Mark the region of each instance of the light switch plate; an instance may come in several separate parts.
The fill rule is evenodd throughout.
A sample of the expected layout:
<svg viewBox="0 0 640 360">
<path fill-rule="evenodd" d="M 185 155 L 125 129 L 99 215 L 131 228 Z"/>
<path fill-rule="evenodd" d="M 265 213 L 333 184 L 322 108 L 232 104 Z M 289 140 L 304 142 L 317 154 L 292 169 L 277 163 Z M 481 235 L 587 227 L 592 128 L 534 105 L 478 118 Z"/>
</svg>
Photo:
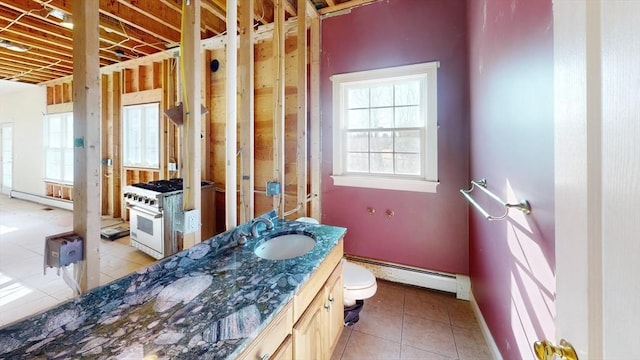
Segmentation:
<svg viewBox="0 0 640 360">
<path fill-rule="evenodd" d="M 188 234 L 197 232 L 200 228 L 200 209 L 194 209 L 190 210 L 184 212 L 184 234 Z"/>
</svg>

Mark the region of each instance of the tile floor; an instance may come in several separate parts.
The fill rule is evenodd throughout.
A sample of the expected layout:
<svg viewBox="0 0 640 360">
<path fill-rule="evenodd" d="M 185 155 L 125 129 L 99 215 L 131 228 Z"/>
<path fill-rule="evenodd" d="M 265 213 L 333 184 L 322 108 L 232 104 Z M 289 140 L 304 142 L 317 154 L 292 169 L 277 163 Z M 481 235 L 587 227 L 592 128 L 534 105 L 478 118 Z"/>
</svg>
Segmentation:
<svg viewBox="0 0 640 360">
<path fill-rule="evenodd" d="M 331 360 L 364 359 L 379 359 L 390 360 L 394 359 L 437 360 L 478 360 L 491 359 L 489 350 L 469 302 L 456 299 L 454 295 L 385 281 L 378 279 L 378 289 L 375 296 L 365 301 L 359 320 L 354 326 L 345 328 L 332 356 Z"/>
<path fill-rule="evenodd" d="M 53 268 L 48 268 L 43 275 L 44 238 L 47 236 L 72 230 L 73 216 L 71 211 L 54 208 L 39 204 L 8 197 L 6 194 L 0 194 L 0 327 L 29 315 L 42 311 L 73 297 L 73 292 Z M 129 246 L 129 236 L 112 241 L 101 239 L 101 254 L 100 279 L 102 285 L 154 262 L 153 258 Z M 119 219 L 103 218 L 102 226 L 107 226 L 119 223 Z"/>
</svg>

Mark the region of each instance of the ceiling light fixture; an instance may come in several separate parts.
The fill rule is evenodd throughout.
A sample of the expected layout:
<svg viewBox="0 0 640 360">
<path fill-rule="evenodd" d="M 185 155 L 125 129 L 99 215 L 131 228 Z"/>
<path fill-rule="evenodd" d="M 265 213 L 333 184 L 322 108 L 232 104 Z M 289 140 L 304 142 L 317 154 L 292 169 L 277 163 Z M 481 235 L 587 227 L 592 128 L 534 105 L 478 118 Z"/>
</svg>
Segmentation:
<svg viewBox="0 0 640 360">
<path fill-rule="evenodd" d="M 60 25 L 68 29 L 73 29 L 73 24 L 72 17 L 69 15 L 57 9 L 53 9 L 49 11 L 48 15 L 53 17 L 61 21 Z"/>
<path fill-rule="evenodd" d="M 0 40 L 0 47 L 8 49 L 13 51 L 20 52 L 25 52 L 29 50 L 29 48 L 24 46 L 20 44 L 13 43 L 7 40 L 1 39 Z"/>
</svg>

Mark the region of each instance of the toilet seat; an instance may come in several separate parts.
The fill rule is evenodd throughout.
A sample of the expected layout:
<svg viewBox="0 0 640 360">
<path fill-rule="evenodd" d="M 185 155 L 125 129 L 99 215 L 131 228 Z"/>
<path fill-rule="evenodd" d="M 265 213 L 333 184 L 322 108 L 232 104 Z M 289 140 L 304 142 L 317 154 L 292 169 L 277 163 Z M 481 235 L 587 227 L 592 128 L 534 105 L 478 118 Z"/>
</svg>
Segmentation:
<svg viewBox="0 0 640 360">
<path fill-rule="evenodd" d="M 349 262 L 345 261 L 343 265 L 344 284 L 344 288 L 350 290 L 354 290 L 365 289 L 370 287 L 376 283 L 375 277 L 370 271 L 363 267 Z"/>
<path fill-rule="evenodd" d="M 361 266 L 343 260 L 343 284 L 344 306 L 351 306 L 355 304 L 357 300 L 363 300 L 372 297 L 377 292 L 377 285 L 375 276 L 367 269 Z"/>
</svg>

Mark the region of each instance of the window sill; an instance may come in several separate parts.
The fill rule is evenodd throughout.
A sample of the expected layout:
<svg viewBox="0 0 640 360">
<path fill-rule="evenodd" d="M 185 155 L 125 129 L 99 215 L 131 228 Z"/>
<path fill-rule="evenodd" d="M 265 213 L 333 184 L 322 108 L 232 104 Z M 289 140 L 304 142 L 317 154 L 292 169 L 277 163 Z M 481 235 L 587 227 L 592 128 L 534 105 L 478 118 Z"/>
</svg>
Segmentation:
<svg viewBox="0 0 640 360">
<path fill-rule="evenodd" d="M 343 186 L 363 188 L 369 188 L 387 190 L 394 190 L 415 192 L 436 193 L 439 182 L 423 180 L 381 178 L 377 177 L 342 175 L 332 175 L 333 182 L 334 186 Z"/>
</svg>

